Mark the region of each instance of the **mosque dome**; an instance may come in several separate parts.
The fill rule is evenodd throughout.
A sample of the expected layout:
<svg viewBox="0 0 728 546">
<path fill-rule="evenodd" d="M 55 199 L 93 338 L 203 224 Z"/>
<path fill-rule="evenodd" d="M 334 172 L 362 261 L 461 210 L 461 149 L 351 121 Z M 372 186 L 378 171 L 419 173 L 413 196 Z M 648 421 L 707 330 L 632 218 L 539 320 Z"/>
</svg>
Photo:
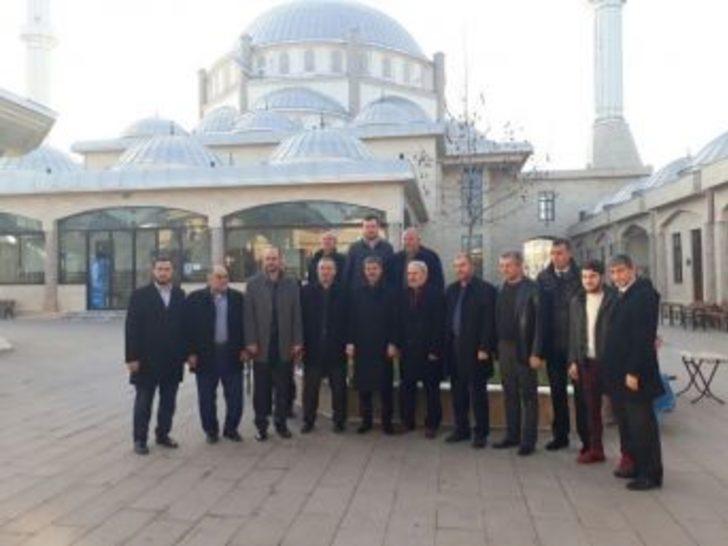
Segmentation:
<svg viewBox="0 0 728 546">
<path fill-rule="evenodd" d="M 683 157 L 669 163 L 656 172 L 641 185 L 641 189 L 649 189 L 661 187 L 667 185 L 680 179 L 684 171 L 690 167 L 693 163 L 691 157 Z"/>
<path fill-rule="evenodd" d="M 716 138 L 705 146 L 695 157 L 693 163 L 693 167 L 702 167 L 719 161 L 728 158 L 728 131 Z"/>
<path fill-rule="evenodd" d="M 367 104 L 356 117 L 353 123 L 357 126 L 388 125 L 401 125 L 426 124 L 431 122 L 428 116 L 420 106 L 412 101 L 401 97 L 393 96 L 387 96 Z"/>
<path fill-rule="evenodd" d="M 294 121 L 283 114 L 270 110 L 253 110 L 246 113 L 239 117 L 233 129 L 237 132 L 295 132 L 301 130 L 301 124 Z"/>
<path fill-rule="evenodd" d="M 270 110 L 286 112 L 305 112 L 319 114 L 325 114 L 337 116 L 347 116 L 346 109 L 339 103 L 335 100 L 321 93 L 308 88 L 300 87 L 289 87 L 270 92 L 260 97 L 253 105 L 253 109 L 258 110 Z"/>
<path fill-rule="evenodd" d="M 140 168 L 211 168 L 221 165 L 220 160 L 194 137 L 181 135 L 167 135 L 163 136 L 156 136 L 139 142 L 131 146 L 122 154 L 117 163 L 113 168 L 117 170 Z"/>
<path fill-rule="evenodd" d="M 348 40 L 350 32 L 356 31 L 361 44 L 398 51 L 416 57 L 425 58 L 421 48 L 405 28 L 388 15 L 358 2 L 342 0 L 297 0 L 273 8 L 257 17 L 244 32 L 251 36 L 253 46 L 266 46 L 295 43 L 318 42 L 332 42 L 343 43 Z"/>
<path fill-rule="evenodd" d="M 137 121 L 128 126 L 122 133 L 122 138 L 145 138 L 163 135 L 188 135 L 188 132 L 177 123 L 171 120 L 157 117 L 149 117 Z"/>
<path fill-rule="evenodd" d="M 68 155 L 61 151 L 46 145 L 43 145 L 26 154 L 19 157 L 10 157 L 0 158 L 0 171 L 14 171 L 37 172 L 49 174 L 57 174 L 77 172 L 83 168 Z"/>
<path fill-rule="evenodd" d="M 282 142 L 273 153 L 270 159 L 271 163 L 296 163 L 313 161 L 317 162 L 324 161 L 365 161 L 370 160 L 374 157 L 360 140 L 345 130 L 339 129 L 325 128 L 327 129 L 309 129 L 290 137 Z"/>
<path fill-rule="evenodd" d="M 231 106 L 226 105 L 214 109 L 205 114 L 198 124 L 196 130 L 197 133 L 205 134 L 214 133 L 222 133 L 232 131 L 238 119 L 239 115 L 237 109 Z"/>
</svg>

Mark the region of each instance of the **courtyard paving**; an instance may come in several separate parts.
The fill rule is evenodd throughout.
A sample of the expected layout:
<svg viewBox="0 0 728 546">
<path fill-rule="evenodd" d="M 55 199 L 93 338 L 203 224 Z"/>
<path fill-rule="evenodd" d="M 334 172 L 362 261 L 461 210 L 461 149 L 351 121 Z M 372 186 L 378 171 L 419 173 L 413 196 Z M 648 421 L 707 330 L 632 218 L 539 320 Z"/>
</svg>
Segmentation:
<svg viewBox="0 0 728 546">
<path fill-rule="evenodd" d="M 182 448 L 173 452 L 153 448 L 146 459 L 132 455 L 130 438 L 132 393 L 122 366 L 122 324 L 118 319 L 106 321 L 24 319 L 0 322 L 0 334 L 12 342 L 14 351 L 0 355 L 0 544 L 64 545 L 165 544 L 234 545 L 445 545 L 449 546 L 508 545 L 728 545 L 728 408 L 707 400 L 693 406 L 683 397 L 675 411 L 664 419 L 663 434 L 666 480 L 661 492 L 632 493 L 610 475 L 617 452 L 615 428 L 607 428 L 608 464 L 586 468 L 575 465 L 576 448 L 555 454 L 541 450 L 528 459 L 490 449 L 476 451 L 465 445 L 451 446 L 413 434 L 396 437 L 333 435 L 323 419 L 315 434 L 286 441 L 275 438 L 264 444 L 254 442 L 249 401 L 245 402 L 244 444 L 206 445 L 198 424 L 193 381 L 188 376 L 181 390 L 174 433 Z M 663 328 L 662 368 L 678 375 L 677 388 L 686 380 L 678 355 L 681 349 L 728 351 L 728 335 L 695 333 Z M 728 398 L 728 370 L 721 370 L 715 382 L 715 392 Z"/>
</svg>

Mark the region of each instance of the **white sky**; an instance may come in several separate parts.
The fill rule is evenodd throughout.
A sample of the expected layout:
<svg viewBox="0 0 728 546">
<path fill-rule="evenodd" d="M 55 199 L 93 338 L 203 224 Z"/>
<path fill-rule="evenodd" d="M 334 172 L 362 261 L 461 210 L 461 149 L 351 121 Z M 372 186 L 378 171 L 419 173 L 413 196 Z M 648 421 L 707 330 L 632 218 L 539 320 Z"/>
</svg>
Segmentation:
<svg viewBox="0 0 728 546">
<path fill-rule="evenodd" d="M 467 51 L 471 96 L 485 94 L 485 115 L 494 136 L 503 135 L 506 122 L 517 128 L 515 136 L 534 143 L 538 167 L 580 168 L 586 163 L 592 115 L 592 18 L 588 0 L 364 0 L 367 4 L 380 8 L 407 28 L 428 55 L 441 50 L 446 56 L 450 108 L 458 112 L 462 103 L 465 57 Z M 188 128 L 195 124 L 197 99 L 197 69 L 207 65 L 230 48 L 250 20 L 278 1 L 266 0 L 51 0 L 54 24 L 60 43 L 54 52 L 53 107 L 62 114 L 51 136 L 51 143 L 66 149 L 76 140 L 112 137 L 137 118 L 155 114 L 175 119 Z M 725 24 L 728 19 L 728 2 L 717 0 L 630 0 L 625 7 L 625 110 L 644 161 L 657 167 L 687 152 L 696 152 L 708 141 L 728 129 L 728 78 Z M 0 86 L 24 95 L 24 51 L 18 35 L 25 18 L 25 0 L 0 0 Z"/>
</svg>

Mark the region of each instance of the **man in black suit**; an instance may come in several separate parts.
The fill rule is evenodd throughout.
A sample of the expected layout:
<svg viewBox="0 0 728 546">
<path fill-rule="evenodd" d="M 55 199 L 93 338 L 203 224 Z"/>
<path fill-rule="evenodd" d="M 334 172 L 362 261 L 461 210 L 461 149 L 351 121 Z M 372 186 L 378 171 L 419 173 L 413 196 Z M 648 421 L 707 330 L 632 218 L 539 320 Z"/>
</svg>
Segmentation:
<svg viewBox="0 0 728 546">
<path fill-rule="evenodd" d="M 327 231 L 321 237 L 321 248 L 314 253 L 307 269 L 307 280 L 310 285 L 318 282 L 318 263 L 324 257 L 330 258 L 335 262 L 336 272 L 335 281 L 340 284 L 344 276 L 346 264 L 346 256 L 337 251 L 337 235 L 332 231 Z"/>
<path fill-rule="evenodd" d="M 537 438 L 538 416 L 537 370 L 543 365 L 542 336 L 542 319 L 538 285 L 524 275 L 522 254 L 516 250 L 501 254 L 499 266 L 504 282 L 498 295 L 497 310 L 498 355 L 503 387 L 507 426 L 506 438 L 492 447 L 499 449 L 519 446 L 518 455 L 527 456 L 534 452 Z"/>
<path fill-rule="evenodd" d="M 159 390 L 159 403 L 157 415 L 156 444 L 169 448 L 178 448 L 177 442 L 170 437 L 178 387 L 183 377 L 183 369 L 187 352 L 183 325 L 184 291 L 172 284 L 173 266 L 171 258 L 160 256 L 154 259 L 152 274 L 154 282 L 133 292 L 129 303 L 125 327 L 125 358 L 131 382 L 136 388 L 133 425 L 134 452 L 140 455 L 148 455 L 147 436 L 155 391 Z"/>
<path fill-rule="evenodd" d="M 496 348 L 495 314 L 496 292 L 493 286 L 475 276 L 473 264 L 469 255 L 462 253 L 457 256 L 453 263 L 457 281 L 450 285 L 446 292 L 446 325 L 445 330 L 447 367 L 451 382 L 451 392 L 455 416 L 456 428 L 445 440 L 452 443 L 471 439 L 469 415 L 471 408 L 475 419 L 475 426 L 472 432 L 472 444 L 476 449 L 485 447 L 490 430 L 489 423 L 489 404 L 487 384 L 493 373 L 493 359 Z"/>
<path fill-rule="evenodd" d="M 569 446 L 570 418 L 567 385 L 568 387 L 569 314 L 571 300 L 581 289 L 580 271 L 572 257 L 570 241 L 563 239 L 557 239 L 553 241 L 550 253 L 551 260 L 549 264 L 538 276 L 537 281 L 540 289 L 541 307 L 543 315 L 544 337 L 544 351 L 553 407 L 552 440 L 546 444 L 546 450 L 559 450 Z M 583 444 L 588 443 L 588 428 L 585 408 L 578 381 L 574 383 L 577 428 Z"/>
<path fill-rule="evenodd" d="M 381 237 L 381 221 L 378 215 L 367 215 L 362 223 L 362 236 L 360 240 L 352 244 L 349 248 L 344 276 L 344 283 L 348 291 L 354 291 L 368 284 L 364 272 L 364 261 L 372 255 L 381 261 L 385 283 L 387 278 L 386 269 L 393 254 L 393 247 L 389 242 Z"/>
<path fill-rule="evenodd" d="M 618 477 L 635 478 L 626 486 L 632 490 L 648 490 L 662 486 L 663 476 L 659 430 L 653 406 L 654 399 L 664 394 L 658 363 L 656 347 L 660 297 L 648 279 L 638 278 L 632 260 L 627 255 L 617 255 L 610 261 L 610 276 L 618 291 L 618 298 L 615 304 L 608 332 L 604 358 L 607 371 L 607 382 L 615 415 L 626 450 L 634 459 L 634 474 L 617 474 Z"/>
<path fill-rule="evenodd" d="M 216 397 L 218 385 L 222 383 L 227 412 L 223 428 L 223 437 L 235 442 L 243 441 L 238 431 L 243 409 L 242 362 L 245 358 L 243 327 L 243 308 L 244 302 L 242 293 L 229 287 L 229 275 L 225 266 L 214 266 L 208 277 L 208 287 L 193 292 L 188 296 L 185 307 L 185 327 L 189 353 L 188 362 L 190 370 L 196 374 L 199 408 L 202 426 L 209 444 L 218 443 L 220 429 L 217 417 Z"/>
<path fill-rule="evenodd" d="M 387 281 L 393 289 L 398 291 L 408 286 L 407 265 L 412 261 L 420 261 L 425 263 L 428 269 L 427 280 L 427 288 L 433 288 L 442 293 L 445 287 L 441 260 L 436 252 L 422 245 L 421 237 L 417 229 L 411 227 L 405 230 L 402 236 L 403 250 L 396 253 L 391 257 L 386 267 Z"/>
<path fill-rule="evenodd" d="M 303 399 L 303 418 L 304 422 L 301 432 L 308 433 L 313 430 L 318 409 L 320 387 L 323 378 L 327 377 L 331 393 L 333 414 L 334 432 L 339 433 L 345 430 L 347 404 L 346 363 L 345 348 L 347 334 L 345 296 L 344 288 L 335 281 L 337 274 L 337 264 L 333 257 L 325 256 L 318 261 L 316 280 L 302 288 L 301 295 L 304 345 L 303 350 L 304 376 Z"/>
<path fill-rule="evenodd" d="M 401 418 L 406 430 L 415 430 L 416 399 L 418 382 L 422 382 L 426 400 L 425 437 L 429 439 L 435 438 L 442 419 L 442 410 L 440 394 L 440 384 L 442 380 L 442 373 L 444 321 L 444 297 L 441 289 L 428 285 L 428 265 L 421 261 L 413 260 L 407 266 L 408 288 L 399 290 L 400 300 L 397 313 L 398 319 L 397 327 L 401 341 L 400 380 L 400 408 Z"/>
</svg>

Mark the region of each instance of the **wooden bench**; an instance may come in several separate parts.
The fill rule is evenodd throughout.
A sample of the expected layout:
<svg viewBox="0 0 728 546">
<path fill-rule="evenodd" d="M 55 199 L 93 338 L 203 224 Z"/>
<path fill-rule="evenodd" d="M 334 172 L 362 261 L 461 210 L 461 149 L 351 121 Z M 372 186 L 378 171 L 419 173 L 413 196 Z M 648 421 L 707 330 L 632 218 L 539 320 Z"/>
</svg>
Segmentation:
<svg viewBox="0 0 728 546">
<path fill-rule="evenodd" d="M 0 317 L 5 319 L 14 318 L 15 314 L 15 300 L 0 300 Z"/>
</svg>

